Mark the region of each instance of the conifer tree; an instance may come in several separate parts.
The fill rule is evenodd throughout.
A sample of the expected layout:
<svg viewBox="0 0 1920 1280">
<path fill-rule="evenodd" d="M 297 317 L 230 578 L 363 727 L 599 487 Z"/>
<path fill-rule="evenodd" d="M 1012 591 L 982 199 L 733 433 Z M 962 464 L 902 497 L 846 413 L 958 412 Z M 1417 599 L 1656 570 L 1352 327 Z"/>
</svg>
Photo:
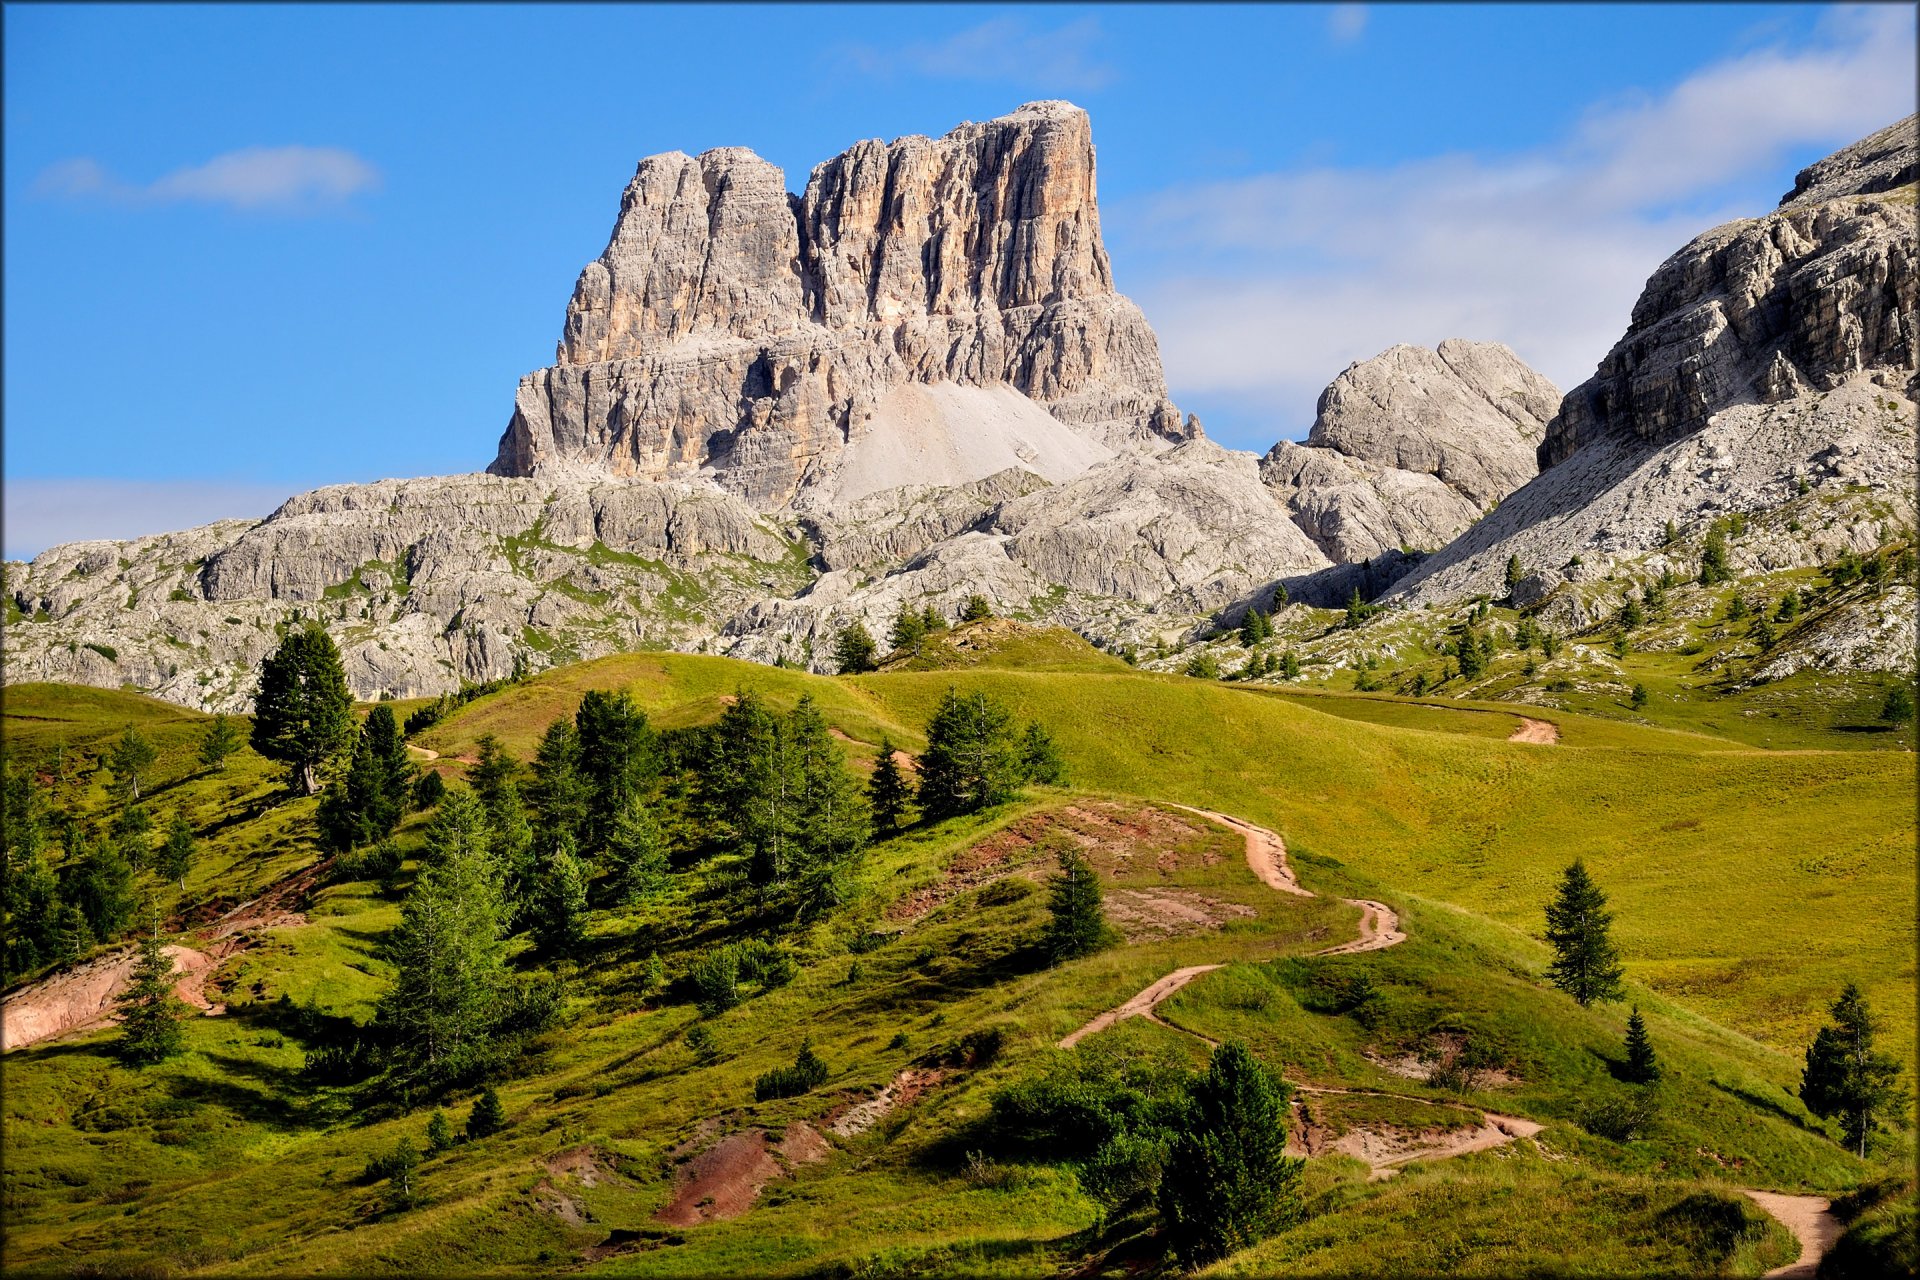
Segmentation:
<svg viewBox="0 0 1920 1280">
<path fill-rule="evenodd" d="M 1703 546 L 1701 566 L 1698 578 L 1700 585 L 1709 587 L 1731 579 L 1728 558 L 1728 548 L 1725 534 L 1719 523 L 1715 522 L 1706 535 Z"/>
<path fill-rule="evenodd" d="M 1915 702 L 1911 687 L 1905 680 L 1896 678 L 1895 682 L 1889 687 L 1881 708 L 1880 717 L 1882 722 L 1898 726 L 1912 720 L 1915 714 Z"/>
<path fill-rule="evenodd" d="M 668 881 L 668 850 L 665 836 L 651 807 L 640 796 L 632 796 L 616 821 L 607 846 L 608 859 L 612 873 L 612 895 L 615 902 L 630 904 L 637 902 L 665 887 Z"/>
<path fill-rule="evenodd" d="M 137 803 L 126 807 L 116 815 L 110 829 L 113 845 L 123 859 L 135 870 L 143 869 L 150 860 L 151 817 L 145 808 Z"/>
<path fill-rule="evenodd" d="M 1065 760 L 1053 738 L 1038 721 L 1028 723 L 1021 740 L 1020 751 L 1022 776 L 1028 781 L 1043 785 L 1060 786 L 1066 785 L 1067 773 Z"/>
<path fill-rule="evenodd" d="M 115 1049 L 122 1060 L 131 1065 L 151 1065 L 179 1053 L 183 1044 L 179 1020 L 185 1008 L 173 995 L 173 966 L 156 935 L 144 938 L 128 986 L 116 999 L 120 1020 L 120 1035 Z"/>
<path fill-rule="evenodd" d="M 482 805 L 489 831 L 492 854 L 502 873 L 503 892 L 511 913 L 517 913 L 525 904 L 534 874 L 534 834 L 528 820 L 520 789 L 521 770 L 517 761 L 503 750 L 495 737 L 483 734 L 476 745 L 476 763 L 468 772 L 468 781 Z"/>
<path fill-rule="evenodd" d="M 1606 909 L 1607 898 L 1585 869 L 1583 861 L 1578 859 L 1566 869 L 1555 899 L 1547 907 L 1547 940 L 1556 955 L 1548 970 L 1553 985 L 1569 993 L 1583 1008 L 1597 1001 L 1621 997 L 1623 968 L 1610 935 L 1611 915 Z"/>
<path fill-rule="evenodd" d="M 856 619 L 838 632 L 835 643 L 835 656 L 839 674 L 858 674 L 873 671 L 876 665 L 877 649 L 875 641 L 862 622 Z"/>
<path fill-rule="evenodd" d="M 196 843 L 192 827 L 184 814 L 176 813 L 170 824 L 166 841 L 162 846 L 154 870 L 164 879 L 179 882 L 182 891 L 196 854 Z"/>
<path fill-rule="evenodd" d="M 1366 620 L 1370 612 L 1357 585 L 1352 591 L 1345 609 L 1344 626 L 1348 629 L 1358 629 Z"/>
<path fill-rule="evenodd" d="M 1043 946 L 1053 964 L 1091 954 L 1108 944 L 1113 936 L 1103 912 L 1103 896 L 1097 873 L 1083 855 L 1073 847 L 1062 847 L 1058 852 L 1059 871 L 1050 885 L 1049 896 L 1050 917 L 1043 936 Z"/>
<path fill-rule="evenodd" d="M 319 792 L 321 766 L 352 744 L 351 694 L 347 689 L 337 646 L 316 623 L 289 632 L 274 653 L 262 663 L 250 742 L 257 753 L 290 766 L 292 782 L 309 795 Z"/>
<path fill-rule="evenodd" d="M 1159 1193 L 1160 1208 L 1174 1252 L 1186 1267 L 1197 1268 L 1255 1243 L 1292 1222 L 1300 1212 L 1299 1183 L 1305 1162 L 1285 1155 L 1290 1088 L 1235 1041 L 1214 1050 L 1206 1072 L 1190 1084 L 1182 1116 L 1174 1127 Z"/>
<path fill-rule="evenodd" d="M 928 750 L 922 755 L 918 796 L 922 809 L 935 820 L 990 807 L 1010 799 L 1019 785 L 1021 766 L 1011 727 L 1012 713 L 1001 703 L 978 690 L 962 695 L 951 686 L 944 694 L 927 728 Z"/>
<path fill-rule="evenodd" d="M 1629 1081 L 1642 1084 L 1652 1084 L 1660 1078 L 1661 1070 L 1644 1021 L 1636 1005 L 1628 1020 L 1625 1043 L 1626 1055 L 1624 1074 Z"/>
<path fill-rule="evenodd" d="M 1819 1029 L 1807 1055 L 1800 1094 L 1805 1105 L 1818 1117 L 1838 1120 L 1845 1144 L 1864 1159 L 1869 1137 L 1880 1125 L 1880 1116 L 1897 1113 L 1906 1096 L 1898 1084 L 1900 1065 L 1896 1059 L 1873 1049 L 1879 1027 L 1856 983 L 1848 983 L 1830 1010 L 1831 1022 Z"/>
<path fill-rule="evenodd" d="M 198 757 L 200 763 L 209 770 L 217 773 L 224 770 L 225 762 L 240 746 L 240 736 L 231 719 L 223 713 L 216 713 L 209 722 L 200 742 Z"/>
<path fill-rule="evenodd" d="M 113 778 L 115 792 L 135 802 L 139 799 L 141 792 L 141 778 L 157 759 L 157 750 L 152 743 L 132 725 L 128 725 L 123 734 L 108 751 L 106 758 L 107 766 Z"/>
<path fill-rule="evenodd" d="M 1645 708 L 1648 704 L 1650 695 L 1644 684 L 1636 683 L 1633 687 L 1630 694 L 1630 703 L 1632 708 L 1637 711 Z"/>
<path fill-rule="evenodd" d="M 133 869 L 112 842 L 86 841 L 76 835 L 68 848 L 68 861 L 62 872 L 66 878 L 60 894 L 76 907 L 85 923 L 83 948 L 95 941 L 104 941 L 119 935 L 131 921 L 137 900 Z"/>
<path fill-rule="evenodd" d="M 549 838 L 562 832 L 578 841 L 586 821 L 589 797 L 588 785 L 581 772 L 581 748 L 578 734 L 571 720 L 561 718 L 553 721 L 544 733 L 532 766 L 534 780 L 528 794 L 538 817 L 538 826 Z"/>
<path fill-rule="evenodd" d="M 429 1119 L 425 1133 L 429 1154 L 438 1154 L 451 1148 L 454 1142 L 451 1126 L 444 1111 L 436 1106 Z"/>
<path fill-rule="evenodd" d="M 1507 590 L 1510 596 L 1516 587 L 1526 576 L 1525 570 L 1516 552 L 1509 557 L 1505 567 L 1504 580 Z"/>
<path fill-rule="evenodd" d="M 871 817 L 864 797 L 846 769 L 844 751 L 833 740 L 810 695 L 803 695 L 786 721 L 787 755 L 795 786 L 793 847 L 797 863 L 793 870 L 803 911 L 813 912 L 838 904 L 845 894 L 845 875 L 854 856 L 867 845 L 871 832 Z"/>
<path fill-rule="evenodd" d="M 994 616 L 991 606 L 985 596 L 977 593 L 969 596 L 963 606 L 960 617 L 961 621 L 969 623 L 989 619 Z"/>
<path fill-rule="evenodd" d="M 571 838 L 563 832 L 556 836 L 537 864 L 529 911 L 531 928 L 536 944 L 549 955 L 566 956 L 576 954 L 586 935 L 587 903 L 587 879 L 585 870 L 574 851 Z"/>
<path fill-rule="evenodd" d="M 632 797 L 649 793 L 660 769 L 658 740 L 644 711 L 634 704 L 629 694 L 589 690 L 576 711 L 575 725 L 579 741 L 579 771 L 587 786 L 587 816 L 579 836 L 581 848 L 596 854 L 604 848 L 617 818 Z"/>
<path fill-rule="evenodd" d="M 896 749 L 889 738 L 884 735 L 868 786 L 869 804 L 876 830 L 883 836 L 891 836 L 900 830 L 913 798 L 912 785 L 896 761 Z"/>
<path fill-rule="evenodd" d="M 650 952 L 644 966 L 641 986 L 643 998 L 650 999 L 660 994 L 666 988 L 666 973 L 664 963 L 657 950 Z"/>
<path fill-rule="evenodd" d="M 897 654 L 910 652 L 917 653 L 921 642 L 927 633 L 926 618 L 923 612 L 903 603 L 890 633 L 892 651 Z"/>
<path fill-rule="evenodd" d="M 1294 651 L 1289 650 L 1283 655 L 1281 671 L 1285 679 L 1290 680 L 1296 679 L 1301 675 L 1302 667 L 1299 657 Z"/>
<path fill-rule="evenodd" d="M 696 773 L 695 811 L 717 844 L 732 844 L 748 853 L 754 882 L 766 886 L 784 874 L 790 825 L 783 744 L 778 720 L 754 690 L 739 690 L 708 737 L 706 753 Z"/>
<path fill-rule="evenodd" d="M 949 629 L 947 619 L 938 611 L 933 603 L 929 602 L 923 609 L 921 623 L 924 635 L 933 635 Z"/>
</svg>

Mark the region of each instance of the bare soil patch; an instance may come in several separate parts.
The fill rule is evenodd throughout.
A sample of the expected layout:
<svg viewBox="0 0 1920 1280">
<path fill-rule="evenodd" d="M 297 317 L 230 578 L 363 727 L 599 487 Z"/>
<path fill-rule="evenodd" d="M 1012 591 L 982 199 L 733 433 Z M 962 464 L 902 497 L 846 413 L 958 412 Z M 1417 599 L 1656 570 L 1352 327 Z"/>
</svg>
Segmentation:
<svg viewBox="0 0 1920 1280">
<path fill-rule="evenodd" d="M 825 1161 L 832 1152 L 831 1146 L 815 1127 L 798 1121 L 777 1137 L 761 1127 L 730 1134 L 684 1162 L 680 1167 L 674 1199 L 654 1216 L 657 1221 L 683 1227 L 732 1218 L 747 1212 L 767 1183 L 789 1176 L 796 1168 Z M 698 1132 L 675 1150 L 682 1151 L 702 1140 Z"/>
<path fill-rule="evenodd" d="M 1521 717 L 1521 724 L 1508 737 L 1507 741 L 1547 745 L 1557 744 L 1560 736 L 1558 726 L 1554 723 L 1525 717 Z"/>
<path fill-rule="evenodd" d="M 1310 1121 L 1296 1098 L 1288 1145 L 1290 1154 L 1309 1156 L 1338 1153 L 1362 1160 L 1370 1166 L 1370 1181 L 1392 1176 L 1400 1166 L 1417 1161 L 1449 1158 L 1498 1147 L 1522 1138 L 1533 1139 L 1544 1127 L 1528 1119 L 1483 1112 L 1478 1124 L 1413 1126 L 1389 1123 L 1352 1125 L 1342 1130 Z M 1371 1096 L 1397 1096 L 1355 1091 L 1294 1086 L 1301 1094 L 1355 1094 Z M 1440 1106 L 1420 1099 L 1400 1099 L 1411 1103 Z"/>
<path fill-rule="evenodd" d="M 1229 919 L 1254 917 L 1258 914 L 1252 907 L 1218 900 L 1193 891 L 1167 888 L 1141 890 L 1119 889 L 1106 895 L 1104 905 L 1108 920 L 1119 929 L 1129 943 L 1196 934 L 1216 929 Z"/>
<path fill-rule="evenodd" d="M 911 1104 L 940 1084 L 947 1074 L 943 1069 L 909 1068 L 900 1072 L 895 1079 L 870 1097 L 830 1113 L 827 1119 L 829 1132 L 839 1137 L 852 1137 L 868 1130 L 893 1111 Z"/>
</svg>

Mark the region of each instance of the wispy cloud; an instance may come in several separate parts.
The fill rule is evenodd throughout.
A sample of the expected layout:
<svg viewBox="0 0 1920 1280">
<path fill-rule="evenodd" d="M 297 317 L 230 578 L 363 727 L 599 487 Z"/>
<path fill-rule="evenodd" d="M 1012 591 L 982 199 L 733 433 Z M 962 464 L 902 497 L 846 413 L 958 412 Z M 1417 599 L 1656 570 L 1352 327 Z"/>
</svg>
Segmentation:
<svg viewBox="0 0 1920 1280">
<path fill-rule="evenodd" d="M 1343 3 L 1332 6 L 1327 15 L 1327 32 L 1330 39 L 1337 44 L 1348 44 L 1357 41 L 1364 34 L 1369 18 L 1367 5 L 1355 3 Z"/>
<path fill-rule="evenodd" d="M 1751 51 L 1704 68 L 1665 94 L 1599 104 L 1557 143 L 1523 155 L 1441 155 L 1391 167 L 1294 169 L 1116 205 L 1108 220 L 1119 248 L 1139 244 L 1149 283 L 1130 286 L 1159 333 L 1172 390 L 1271 416 L 1268 437 L 1304 435 L 1318 391 L 1347 364 L 1404 341 L 1431 345 L 1449 336 L 1503 341 L 1565 389 L 1585 379 L 1621 332 L 1647 274 L 1682 243 L 1721 220 L 1764 213 L 1785 187 L 1780 168 L 1791 148 L 1844 145 L 1913 111 L 1914 12 L 1902 6 L 1833 10 L 1816 41 Z"/>
<path fill-rule="evenodd" d="M 841 52 L 846 65 L 861 73 L 890 79 L 905 75 L 1010 82 L 1050 91 L 1064 92 L 1101 89 L 1114 81 L 1118 71 L 1099 55 L 1105 37 L 1096 18 L 1086 18 L 1053 28 L 1039 28 L 1020 18 L 997 18 L 937 40 L 885 47 L 863 44 L 846 46 Z"/>
<path fill-rule="evenodd" d="M 89 157 L 62 160 L 44 170 L 34 182 L 33 193 L 45 197 L 99 200 L 128 205 L 200 203 L 253 212 L 317 212 L 338 207 L 379 185 L 379 172 L 360 156 L 341 148 L 291 145 L 275 147 L 251 147 L 220 154 L 204 163 L 175 170 L 147 183 L 126 182 Z"/>
<path fill-rule="evenodd" d="M 4 486 L 4 555 L 7 560 L 27 559 L 64 542 L 97 539 L 130 539 L 165 531 L 185 529 L 227 518 L 264 518 L 290 495 L 286 486 L 191 481 L 145 481 L 121 479 L 44 479 L 8 477 Z"/>
</svg>

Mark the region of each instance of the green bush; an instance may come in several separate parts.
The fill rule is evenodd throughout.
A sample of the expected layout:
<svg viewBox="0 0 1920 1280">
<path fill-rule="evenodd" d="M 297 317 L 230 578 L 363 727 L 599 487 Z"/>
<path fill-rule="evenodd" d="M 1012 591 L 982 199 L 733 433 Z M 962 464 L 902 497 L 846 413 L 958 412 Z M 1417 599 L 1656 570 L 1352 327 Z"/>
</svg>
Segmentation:
<svg viewBox="0 0 1920 1280">
<path fill-rule="evenodd" d="M 754 1100 L 759 1101 L 796 1096 L 809 1092 L 825 1081 L 829 1073 L 826 1063 L 813 1051 L 809 1037 L 804 1041 L 793 1065 L 768 1071 L 757 1078 L 754 1087 Z"/>
</svg>

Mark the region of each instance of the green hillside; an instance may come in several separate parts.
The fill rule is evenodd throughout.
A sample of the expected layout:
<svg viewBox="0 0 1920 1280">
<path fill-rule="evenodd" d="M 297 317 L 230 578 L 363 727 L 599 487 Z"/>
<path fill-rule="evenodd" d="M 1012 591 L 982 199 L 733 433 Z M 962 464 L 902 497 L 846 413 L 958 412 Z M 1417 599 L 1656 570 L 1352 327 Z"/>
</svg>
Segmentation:
<svg viewBox="0 0 1920 1280">
<path fill-rule="evenodd" d="M 395 977 L 385 952 L 431 811 L 410 814 L 396 837 L 408 860 L 392 891 L 337 875 L 298 903 L 305 921 L 263 928 L 221 958 L 207 986 L 226 1012 L 187 1020 L 187 1053 L 149 1069 L 120 1066 L 108 1030 L 51 1040 L 7 1054 L 5 1194 L 9 1269 L 23 1273 L 516 1273 L 857 1275 L 1118 1273 L 1169 1268 L 1150 1208 L 1108 1194 L 1084 1159 L 1010 1138 L 994 1099 L 1011 1085 L 1148 1091 L 1205 1063 L 1208 1040 L 1238 1040 L 1294 1084 L 1360 1093 L 1301 1093 L 1306 1116 L 1328 1136 L 1373 1131 L 1404 1141 L 1482 1126 L 1492 1113 L 1543 1125 L 1538 1135 L 1370 1181 L 1367 1163 L 1336 1153 L 1308 1161 L 1302 1221 L 1214 1268 L 1220 1273 L 1755 1274 L 1792 1259 L 1793 1241 L 1735 1188 L 1839 1193 L 1912 1156 L 1911 1134 L 1894 1134 L 1864 1163 L 1843 1150 L 1795 1096 L 1805 1044 L 1843 982 L 1859 981 L 1903 1060 L 1913 1054 L 1913 761 L 1900 751 L 1762 751 L 1686 724 L 1656 727 L 1501 704 L 1292 693 L 1138 671 L 1087 647 L 1015 630 L 970 650 L 942 641 L 905 669 L 837 679 L 689 654 L 632 654 L 558 669 L 466 702 L 412 740 L 456 786 L 488 734 L 523 761 L 589 689 L 627 690 L 661 730 L 708 725 L 747 690 L 781 712 L 808 694 L 859 773 L 871 768 L 882 736 L 915 753 L 946 690 L 985 691 L 1048 729 L 1066 756 L 1070 780 L 978 814 L 916 825 L 866 850 L 839 905 L 809 921 L 773 920 L 754 907 L 739 855 L 675 856 L 670 889 L 640 906 L 596 907 L 577 960 L 548 961 L 515 939 L 513 963 L 564 980 L 566 1017 L 498 1078 L 507 1129 L 423 1159 L 408 1208 L 365 1169 L 404 1136 L 423 1149 L 428 1116 L 302 1070 L 309 1051 L 372 1011 Z M 132 695 L 25 685 L 6 690 L 5 744 L 58 807 L 92 820 L 108 814 L 102 753 L 132 723 L 160 747 L 150 802 L 161 825 L 184 812 L 203 843 L 185 888 L 147 884 L 174 927 L 250 896 L 315 861 L 312 799 L 285 800 L 278 769 L 244 749 L 217 775 L 194 760 L 205 718 Z M 1581 1008 L 1546 983 L 1542 907 L 1576 855 L 1610 895 L 1628 980 L 1667 1070 L 1655 1114 L 1622 1118 L 1623 1003 Z M 1124 942 L 1053 966 L 1039 949 L 1055 849 L 1089 856 Z M 755 936 L 792 956 L 791 981 L 747 981 L 740 1006 L 703 1017 L 688 982 L 702 955 Z M 1279 831 L 1308 898 L 1273 892 L 1249 870 L 1240 838 L 1175 805 L 1217 810 Z M 1219 964 L 1159 1006 L 1160 1023 L 1130 1018 L 1064 1052 L 1056 1042 L 1178 967 Z M 1341 897 L 1380 900 L 1398 911 L 1407 942 L 1358 956 L 1310 955 L 1354 935 L 1359 913 Z M 755 1101 L 755 1078 L 793 1062 L 806 1041 L 826 1064 L 825 1081 L 798 1096 Z M 1471 1044 L 1479 1068 L 1437 1083 L 1406 1065 L 1450 1061 Z M 1520 714 L 1556 723 L 1558 745 L 1506 741 Z M 457 1128 L 475 1097 L 467 1088 L 444 1099 Z M 649 994 L 648 959 L 657 952 L 668 984 Z M 745 1194 L 739 1215 L 694 1222 Z"/>
</svg>

